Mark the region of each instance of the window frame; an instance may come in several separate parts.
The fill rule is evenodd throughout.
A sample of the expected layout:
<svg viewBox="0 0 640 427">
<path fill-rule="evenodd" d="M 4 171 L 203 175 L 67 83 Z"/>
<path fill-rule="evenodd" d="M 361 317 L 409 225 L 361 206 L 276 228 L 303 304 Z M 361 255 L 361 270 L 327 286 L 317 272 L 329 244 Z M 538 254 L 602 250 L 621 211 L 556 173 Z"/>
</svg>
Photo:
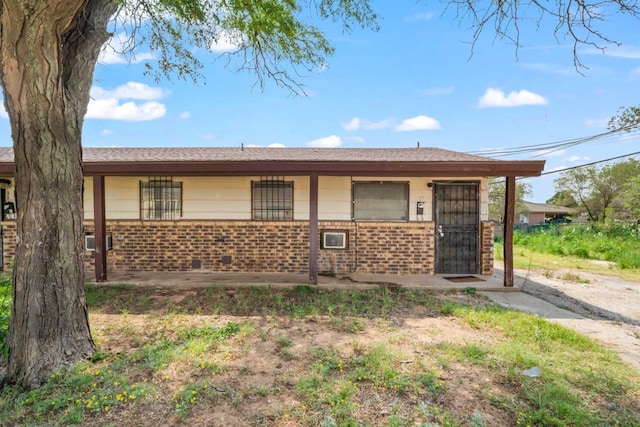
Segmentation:
<svg viewBox="0 0 640 427">
<path fill-rule="evenodd" d="M 324 250 L 349 250 L 349 231 L 345 229 L 322 229 L 321 232 L 320 247 Z M 327 236 L 333 234 L 343 234 L 343 245 L 341 246 L 331 245 L 327 245 Z"/>
<path fill-rule="evenodd" d="M 410 218 L 410 181 L 378 180 L 370 180 L 368 181 L 352 181 L 352 194 L 351 198 L 352 204 L 352 209 L 351 216 L 353 221 L 388 222 L 409 222 Z M 385 218 L 363 217 L 358 218 L 357 215 L 356 187 L 359 186 L 369 186 L 378 185 L 394 185 L 403 187 L 404 209 L 403 215 L 398 218 L 391 218 L 393 219 Z"/>
<path fill-rule="evenodd" d="M 251 180 L 251 219 L 254 221 L 292 221 L 294 218 L 294 180 L 285 180 L 284 177 L 263 177 L 259 180 Z M 280 191 L 273 186 L 280 186 L 285 193 L 282 198 L 278 195 L 277 200 L 269 200 L 268 196 L 272 196 Z M 290 196 L 288 199 L 286 191 L 290 191 Z M 285 206 L 272 206 L 275 204 L 282 204 Z M 260 194 L 260 201 L 255 197 Z M 267 197 L 267 200 L 262 200 L 263 197 Z M 255 193 L 257 189 L 259 193 Z"/>
<path fill-rule="evenodd" d="M 140 219 L 144 221 L 169 221 L 183 218 L 183 181 L 174 181 L 172 177 L 149 177 L 147 181 L 140 181 L 139 189 L 140 191 Z M 150 216 L 157 211 L 154 205 L 159 202 L 163 205 L 168 202 L 172 204 L 171 209 L 160 209 L 160 217 L 154 216 Z M 166 189 L 170 189 L 171 198 L 166 201 L 164 197 Z M 180 191 L 178 197 L 174 197 L 174 192 L 176 188 Z M 157 191 L 160 191 L 160 199 L 156 199 Z M 161 184 L 158 186 L 152 186 L 152 184 Z M 177 203 L 177 209 L 172 205 Z"/>
</svg>

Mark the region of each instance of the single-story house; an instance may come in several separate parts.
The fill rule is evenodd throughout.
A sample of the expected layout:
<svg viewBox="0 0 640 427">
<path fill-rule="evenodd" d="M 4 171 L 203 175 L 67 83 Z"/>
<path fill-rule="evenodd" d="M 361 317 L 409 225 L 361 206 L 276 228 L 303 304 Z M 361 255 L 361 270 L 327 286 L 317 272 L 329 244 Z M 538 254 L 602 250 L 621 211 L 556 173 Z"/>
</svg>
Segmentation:
<svg viewBox="0 0 640 427">
<path fill-rule="evenodd" d="M 547 204 L 528 202 L 524 201 L 523 204 L 524 209 L 519 214 L 519 224 L 543 224 L 549 220 L 556 220 L 564 218 L 570 213 L 570 209 L 566 207 Z"/>
<path fill-rule="evenodd" d="M 383 274 L 493 274 L 493 226 L 488 220 L 488 177 L 501 176 L 507 177 L 507 198 L 512 220 L 515 176 L 539 176 L 545 161 L 503 161 L 435 148 L 240 148 L 83 148 L 83 163 L 85 179 L 84 206 L 86 242 L 85 263 L 96 272 L 96 281 L 106 280 L 108 271 L 179 271 L 202 270 L 221 272 L 308 272 L 311 283 L 317 283 L 318 274 L 368 273 Z M 6 266 L 15 254 L 16 230 L 14 217 L 13 149 L 0 147 L 0 202 L 8 208 L 2 211 L 2 263 Z"/>
</svg>

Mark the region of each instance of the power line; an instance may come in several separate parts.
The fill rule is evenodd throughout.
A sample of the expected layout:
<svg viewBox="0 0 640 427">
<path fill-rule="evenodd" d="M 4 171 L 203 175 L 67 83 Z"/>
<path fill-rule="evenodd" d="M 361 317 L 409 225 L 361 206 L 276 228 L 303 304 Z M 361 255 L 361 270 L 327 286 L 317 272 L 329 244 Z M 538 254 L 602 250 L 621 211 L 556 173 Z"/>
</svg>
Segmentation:
<svg viewBox="0 0 640 427">
<path fill-rule="evenodd" d="M 602 160 L 592 162 L 576 166 L 566 168 L 552 171 L 546 172 L 541 173 L 541 175 L 547 175 L 566 171 L 594 165 L 606 162 L 636 155 L 640 154 L 640 151 L 631 153 L 610 158 Z"/>
<path fill-rule="evenodd" d="M 620 133 L 624 132 L 635 133 L 639 130 L 637 126 L 628 126 L 594 135 L 583 137 L 540 144 L 535 144 L 505 149 L 493 149 L 472 151 L 466 152 L 469 154 L 498 157 L 503 157 L 539 151 L 544 152 L 532 157 L 537 157 L 551 153 L 565 148 L 588 143 L 600 143 L 605 142 Z"/>
<path fill-rule="evenodd" d="M 636 155 L 640 155 L 640 151 L 636 152 L 630 153 L 610 158 L 579 165 L 565 168 L 541 173 L 540 177 L 541 176 L 553 174 L 563 172 L 570 170 L 577 169 L 584 167 L 590 166 L 615 160 Z M 496 184 L 500 184 L 506 182 L 503 180 L 496 180 L 488 182 L 491 185 Z M 530 179 L 536 177 L 517 177 L 516 180 Z"/>
</svg>

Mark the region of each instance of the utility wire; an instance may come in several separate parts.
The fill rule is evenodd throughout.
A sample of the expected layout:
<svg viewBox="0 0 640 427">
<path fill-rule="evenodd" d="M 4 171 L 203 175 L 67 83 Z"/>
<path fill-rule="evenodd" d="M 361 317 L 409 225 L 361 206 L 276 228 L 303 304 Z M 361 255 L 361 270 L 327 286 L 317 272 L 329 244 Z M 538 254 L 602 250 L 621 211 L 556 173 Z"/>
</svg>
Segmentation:
<svg viewBox="0 0 640 427">
<path fill-rule="evenodd" d="M 602 160 L 592 162 L 584 164 L 557 170 L 546 172 L 541 173 L 541 175 L 548 175 L 584 167 L 594 165 L 611 161 L 640 154 L 640 151 L 636 151 L 638 152 L 631 153 L 610 158 Z"/>
<path fill-rule="evenodd" d="M 640 151 L 635 152 L 610 158 L 579 165 L 565 168 L 541 173 L 540 176 L 549 175 L 566 171 L 594 165 L 611 161 L 635 155 L 640 155 Z M 488 183 L 491 185 L 504 183 L 506 180 L 495 180 Z M 536 177 L 517 177 L 516 180 L 530 179 Z"/>
<path fill-rule="evenodd" d="M 611 139 L 618 134 L 622 132 L 635 133 L 640 130 L 637 126 L 627 126 L 620 128 L 594 135 L 566 140 L 557 141 L 548 143 L 528 145 L 505 149 L 492 149 L 472 151 L 467 152 L 468 154 L 501 157 L 540 151 L 544 152 L 533 157 L 538 157 L 544 155 L 566 148 L 587 143 L 600 143 Z"/>
</svg>

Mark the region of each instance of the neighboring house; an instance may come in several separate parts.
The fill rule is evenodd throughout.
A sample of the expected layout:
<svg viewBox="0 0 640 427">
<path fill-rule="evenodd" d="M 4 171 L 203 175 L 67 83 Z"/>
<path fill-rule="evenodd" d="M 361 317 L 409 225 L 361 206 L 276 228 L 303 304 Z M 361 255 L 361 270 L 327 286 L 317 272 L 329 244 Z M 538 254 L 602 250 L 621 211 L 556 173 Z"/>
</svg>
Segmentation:
<svg viewBox="0 0 640 427">
<path fill-rule="evenodd" d="M 316 283 L 318 274 L 376 273 L 383 274 L 493 274 L 493 230 L 488 218 L 488 176 L 539 176 L 544 166 L 544 161 L 502 161 L 434 148 L 347 149 L 343 148 L 238 148 L 84 148 L 86 265 L 95 269 L 97 281 L 106 280 L 107 271 L 180 271 L 199 270 L 223 272 L 308 272 L 311 283 Z M 15 201 L 12 179 L 13 153 L 11 148 L 0 148 L 0 174 L 9 184 L 0 189 L 2 205 Z M 11 214 L 3 215 L 3 264 L 7 265 L 15 253 L 16 222 Z M 109 251 L 98 250 L 105 244 Z"/>
<path fill-rule="evenodd" d="M 549 221 L 555 221 L 563 219 L 568 215 L 569 215 L 570 209 L 566 207 L 558 206 L 547 204 L 528 202 L 523 202 L 525 210 L 519 213 L 519 224 L 543 224 Z"/>
</svg>

